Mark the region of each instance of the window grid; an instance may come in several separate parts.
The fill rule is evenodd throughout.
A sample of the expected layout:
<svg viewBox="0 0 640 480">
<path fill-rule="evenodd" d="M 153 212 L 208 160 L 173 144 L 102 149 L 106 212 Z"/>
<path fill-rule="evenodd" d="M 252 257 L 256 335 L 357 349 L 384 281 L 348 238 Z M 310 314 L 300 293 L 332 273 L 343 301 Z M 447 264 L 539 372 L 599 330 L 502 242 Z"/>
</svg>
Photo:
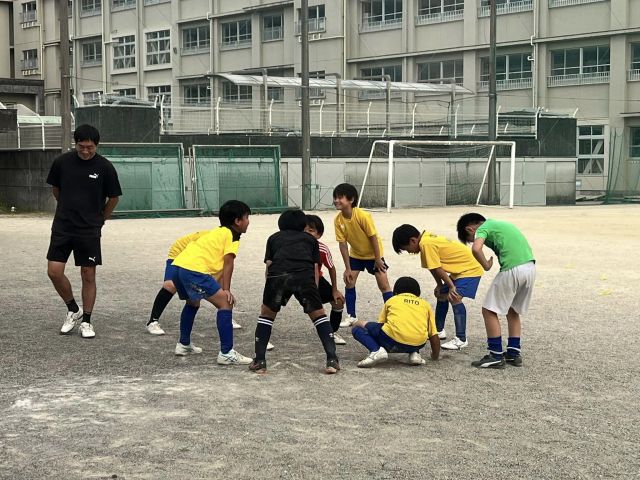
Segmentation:
<svg viewBox="0 0 640 480">
<path fill-rule="evenodd" d="M 282 87 L 267 87 L 267 97 L 268 101 L 272 101 L 272 99 L 274 103 L 283 103 L 284 101 L 284 88 Z"/>
<path fill-rule="evenodd" d="M 323 4 L 309 7 L 308 12 L 308 33 L 315 33 L 324 32 L 326 28 L 325 7 Z M 299 35 L 301 34 L 301 20 L 296 21 L 296 34 Z M 298 11 L 298 18 L 301 19 L 301 13 L 299 8 Z"/>
<path fill-rule="evenodd" d="M 498 15 L 522 12 L 533 10 L 533 0 L 496 0 L 496 14 Z M 490 12 L 489 0 L 482 0 L 478 13 L 478 17 L 485 17 L 489 16 Z"/>
<path fill-rule="evenodd" d="M 101 97 L 103 93 L 102 91 L 91 91 L 89 92 L 83 92 L 83 104 L 85 105 L 89 105 L 99 103 Z"/>
<path fill-rule="evenodd" d="M 463 59 L 456 59 L 454 60 L 447 60 L 423 63 L 418 66 L 419 70 L 418 79 L 419 82 L 438 83 L 442 84 L 444 83 L 449 84 L 453 78 L 455 84 L 462 85 L 463 81 Z"/>
<path fill-rule="evenodd" d="M 250 46 L 252 38 L 251 25 L 251 19 L 246 19 L 233 22 L 223 23 L 222 26 L 222 46 L 229 48 L 246 46 Z"/>
<path fill-rule="evenodd" d="M 227 103 L 236 102 L 234 103 L 249 102 L 252 100 L 252 86 L 248 85 L 236 85 L 228 81 L 224 81 L 222 84 L 222 100 Z"/>
<path fill-rule="evenodd" d="M 384 81 L 383 76 L 387 75 L 390 77 L 390 81 L 394 82 L 398 81 L 398 82 L 402 81 L 402 65 L 394 65 L 390 66 L 374 67 L 362 68 L 360 71 L 360 76 L 362 80 Z M 385 98 L 387 92 L 383 90 L 364 90 L 359 92 L 359 98 L 362 99 Z"/>
<path fill-rule="evenodd" d="M 192 84 L 184 86 L 184 105 L 201 106 L 209 106 L 211 102 L 211 91 L 209 85 L 206 83 L 202 83 L 198 84 Z"/>
<path fill-rule="evenodd" d="M 34 0 L 33 2 L 29 2 L 22 4 L 22 23 L 26 23 L 33 22 L 37 21 L 37 4 Z"/>
<path fill-rule="evenodd" d="M 116 11 L 120 10 L 131 9 L 136 8 L 136 0 L 110 0 L 112 1 L 111 6 L 112 4 L 112 11 Z"/>
<path fill-rule="evenodd" d="M 160 86 L 151 86 L 147 87 L 147 96 L 148 100 L 153 102 L 158 101 L 158 105 L 162 101 L 164 116 L 167 119 L 171 118 L 171 85 L 162 85 Z"/>
<path fill-rule="evenodd" d="M 377 30 L 397 26 L 402 23 L 403 13 L 403 9 L 402 0 L 368 0 L 363 3 L 363 21 L 362 30 Z"/>
<path fill-rule="evenodd" d="M 284 37 L 283 22 L 283 18 L 282 14 L 272 14 L 268 15 L 263 15 L 263 23 L 262 40 L 266 42 L 266 41 L 270 41 L 282 39 Z"/>
<path fill-rule="evenodd" d="M 640 159 L 640 127 L 630 127 L 630 157 L 636 159 Z"/>
<path fill-rule="evenodd" d="M 631 69 L 634 70 L 640 70 L 640 43 L 635 43 L 637 44 L 631 44 Z"/>
<path fill-rule="evenodd" d="M 593 125 L 589 126 L 578 126 L 578 150 L 577 173 L 581 175 L 601 175 L 605 173 L 604 129 L 604 125 Z"/>
<path fill-rule="evenodd" d="M 118 37 L 114 39 L 113 54 L 113 70 L 131 68 L 135 68 L 135 57 L 136 53 L 135 38 L 134 34 L 128 36 Z"/>
<path fill-rule="evenodd" d="M 552 76 L 583 74 L 606 72 L 610 71 L 609 46 L 603 45 L 595 46 L 575 48 L 556 51 L 552 51 Z"/>
<path fill-rule="evenodd" d="M 119 96 L 130 98 L 136 98 L 136 88 L 127 88 L 125 89 L 114 89 L 114 93 Z"/>
<path fill-rule="evenodd" d="M 32 70 L 38 68 L 38 49 L 30 49 L 28 50 L 24 50 L 23 53 L 22 70 Z"/>
<path fill-rule="evenodd" d="M 187 52 L 208 51 L 210 48 L 210 30 L 208 25 L 200 25 L 198 26 L 184 28 L 182 32 L 182 38 L 183 42 L 182 51 Z"/>
<path fill-rule="evenodd" d="M 82 66 L 99 65 L 102 63 L 102 44 L 100 40 L 84 43 L 82 45 Z"/>
<path fill-rule="evenodd" d="M 80 15 L 82 17 L 97 15 L 101 15 L 101 0 L 81 0 Z"/>
<path fill-rule="evenodd" d="M 146 64 L 150 66 L 157 65 L 167 64 L 171 62 L 170 45 L 170 30 L 163 30 L 159 31 L 146 33 Z"/>
</svg>

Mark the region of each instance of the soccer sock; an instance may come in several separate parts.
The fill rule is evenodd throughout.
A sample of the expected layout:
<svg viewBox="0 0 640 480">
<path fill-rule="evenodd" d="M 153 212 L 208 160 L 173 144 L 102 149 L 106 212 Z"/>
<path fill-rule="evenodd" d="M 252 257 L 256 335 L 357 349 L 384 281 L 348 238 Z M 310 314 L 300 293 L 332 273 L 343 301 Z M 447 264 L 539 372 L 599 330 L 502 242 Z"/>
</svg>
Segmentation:
<svg viewBox="0 0 640 480">
<path fill-rule="evenodd" d="M 325 351 L 327 359 L 337 359 L 335 341 L 334 343 L 332 327 L 329 320 L 326 315 L 324 315 L 314 320 L 313 321 L 315 328 L 316 326 L 317 333 L 321 341 Z"/>
<path fill-rule="evenodd" d="M 233 347 L 233 335 L 232 314 L 232 310 L 218 310 L 216 322 L 220 339 L 221 351 L 223 354 L 227 354 Z"/>
<path fill-rule="evenodd" d="M 151 313 L 150 318 L 147 324 L 148 325 L 154 321 L 158 321 L 160 317 L 168 304 L 173 297 L 173 294 L 164 288 L 161 288 L 156 297 L 154 301 Z"/>
<path fill-rule="evenodd" d="M 455 327 L 456 331 L 456 335 L 462 342 L 466 341 L 466 332 L 467 314 L 465 304 L 461 303 L 452 306 L 454 318 Z"/>
<path fill-rule="evenodd" d="M 488 337 L 488 349 L 490 353 L 493 357 L 498 359 L 502 357 L 503 353 L 502 344 L 502 337 Z"/>
<path fill-rule="evenodd" d="M 345 288 L 345 300 L 347 312 L 348 315 L 354 318 L 356 317 L 356 288 L 355 287 L 351 288 Z"/>
<path fill-rule="evenodd" d="M 379 350 L 380 346 L 373 337 L 371 337 L 366 329 L 361 327 L 356 327 L 352 329 L 352 334 L 354 338 L 364 346 L 371 352 Z"/>
<path fill-rule="evenodd" d="M 445 322 L 449 307 L 449 301 L 437 301 L 436 305 L 435 318 L 436 327 L 439 332 L 443 330 L 445 325 Z"/>
<path fill-rule="evenodd" d="M 335 332 L 339 329 L 342 318 L 343 309 L 332 309 L 330 313 L 330 322 L 332 329 L 333 332 Z"/>
<path fill-rule="evenodd" d="M 516 357 L 520 355 L 521 351 L 520 337 L 508 337 L 508 343 L 507 348 L 506 355 L 511 358 Z"/>
<path fill-rule="evenodd" d="M 188 304 L 185 304 L 181 313 L 180 322 L 180 337 L 179 342 L 183 345 L 191 345 L 190 337 L 195 317 L 199 308 Z"/>
<path fill-rule="evenodd" d="M 91 323 L 91 316 L 92 312 L 90 312 L 84 311 L 83 314 L 82 319 L 82 323 Z"/>
<path fill-rule="evenodd" d="M 392 297 L 393 297 L 393 292 L 391 291 L 386 292 L 382 293 L 383 301 L 384 303 Z"/>
<path fill-rule="evenodd" d="M 259 316 L 255 332 L 255 360 L 265 360 L 266 351 L 272 330 L 274 320 L 268 317 L 263 316 Z"/>
<path fill-rule="evenodd" d="M 74 298 L 73 298 L 67 302 L 65 302 L 69 312 L 77 313 L 79 311 L 79 307 Z"/>
</svg>

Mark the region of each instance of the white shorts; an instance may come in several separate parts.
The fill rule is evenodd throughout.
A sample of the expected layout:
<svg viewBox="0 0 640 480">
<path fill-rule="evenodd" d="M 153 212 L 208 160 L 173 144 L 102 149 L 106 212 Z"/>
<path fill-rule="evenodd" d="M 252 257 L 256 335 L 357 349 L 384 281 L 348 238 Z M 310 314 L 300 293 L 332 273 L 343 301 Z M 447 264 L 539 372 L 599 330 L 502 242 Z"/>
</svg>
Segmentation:
<svg viewBox="0 0 640 480">
<path fill-rule="evenodd" d="M 511 307 L 519 314 L 524 314 L 528 309 L 532 294 L 536 273 L 535 262 L 530 262 L 499 273 L 495 277 L 487 293 L 482 307 L 500 315 L 506 315 Z"/>
</svg>

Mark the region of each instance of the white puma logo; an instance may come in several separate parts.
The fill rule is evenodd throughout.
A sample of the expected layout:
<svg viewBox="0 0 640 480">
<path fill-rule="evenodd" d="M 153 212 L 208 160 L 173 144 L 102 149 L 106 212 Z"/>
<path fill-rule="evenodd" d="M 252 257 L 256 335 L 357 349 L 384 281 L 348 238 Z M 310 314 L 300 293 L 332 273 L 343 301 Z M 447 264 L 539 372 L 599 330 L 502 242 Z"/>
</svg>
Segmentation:
<svg viewBox="0 0 640 480">
<path fill-rule="evenodd" d="M 95 174 L 89 174 L 89 178 L 96 179 L 100 176 L 99 175 L 98 173 L 93 173 Z"/>
<path fill-rule="evenodd" d="M 88 259 L 95 263 L 96 259 L 95 261 L 96 257 L 88 257 Z"/>
</svg>

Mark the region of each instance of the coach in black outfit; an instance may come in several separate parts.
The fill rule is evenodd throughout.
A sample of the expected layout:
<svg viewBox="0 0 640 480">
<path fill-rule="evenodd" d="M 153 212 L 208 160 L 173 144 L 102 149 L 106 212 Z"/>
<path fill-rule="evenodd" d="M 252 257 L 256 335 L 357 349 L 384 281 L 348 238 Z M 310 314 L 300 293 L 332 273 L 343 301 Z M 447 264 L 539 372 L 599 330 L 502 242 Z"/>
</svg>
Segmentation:
<svg viewBox="0 0 640 480">
<path fill-rule="evenodd" d="M 95 332 L 91 323 L 91 316 L 96 296 L 96 266 L 101 264 L 101 249 L 100 240 L 102 227 L 113 211 L 122 193 L 116 170 L 110 161 L 95 152 L 100 138 L 98 130 L 91 125 L 81 125 L 74 130 L 75 150 L 61 155 L 54 159 L 47 181 L 52 187 L 57 206 L 52 226 L 51 239 L 47 255 L 48 265 L 48 274 L 57 292 L 66 304 L 69 311 L 59 333 L 68 335 L 80 320 L 79 332 L 82 338 L 95 338 Z M 74 298 L 71 285 L 65 273 L 66 262 L 73 250 L 75 265 L 81 267 L 82 291 L 82 303 L 84 310 L 79 307 Z"/>
</svg>

